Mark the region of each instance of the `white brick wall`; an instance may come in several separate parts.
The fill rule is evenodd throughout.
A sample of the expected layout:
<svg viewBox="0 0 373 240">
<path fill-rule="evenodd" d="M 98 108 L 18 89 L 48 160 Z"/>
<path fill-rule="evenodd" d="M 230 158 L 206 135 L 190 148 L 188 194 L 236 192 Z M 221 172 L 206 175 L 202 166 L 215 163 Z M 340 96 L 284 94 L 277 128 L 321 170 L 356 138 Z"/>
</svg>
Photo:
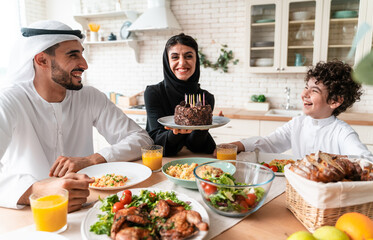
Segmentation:
<svg viewBox="0 0 373 240">
<path fill-rule="evenodd" d="M 234 52 L 236 58 L 240 60 L 239 64 L 229 66 L 229 73 L 222 73 L 201 67 L 201 86 L 214 94 L 216 99 L 216 107 L 228 107 L 243 108 L 252 94 L 265 94 L 271 103 L 271 107 L 279 108 L 285 101 L 284 87 L 289 86 L 291 90 L 291 103 L 301 109 L 300 94 L 304 86 L 304 74 L 252 74 L 246 73 L 244 68 L 245 48 L 245 1 L 241 0 L 171 0 L 171 8 L 183 29 L 182 32 L 196 38 L 200 47 L 210 60 L 216 61 L 220 50 L 220 44 L 228 44 L 228 48 Z M 166 41 L 173 35 L 177 34 L 182 31 L 167 32 L 152 32 L 138 33 L 137 36 L 140 41 L 140 62 L 136 63 L 132 49 L 124 45 L 92 46 L 89 64 L 89 69 L 86 73 L 86 84 L 92 85 L 105 92 L 114 91 L 127 95 L 131 95 L 144 90 L 147 85 L 157 83 L 163 79 L 162 62 L 162 54 Z M 371 112 L 373 103 L 373 86 L 364 86 L 365 92 L 360 102 L 356 104 L 350 111 L 357 112 Z M 102 25 L 105 36 L 113 31 L 119 38 L 119 31 L 124 19 L 91 19 Z M 143 12 L 147 5 L 147 0 L 127 0 L 122 2 L 122 8 Z M 30 20 L 38 17 L 31 9 L 38 7 L 38 11 L 42 11 L 44 0 L 33 1 L 28 5 Z M 90 5 L 91 10 L 97 2 L 96 0 L 80 0 L 83 7 Z M 106 2 L 106 6 L 110 11 L 115 5 L 115 0 L 100 0 L 99 2 Z"/>
</svg>

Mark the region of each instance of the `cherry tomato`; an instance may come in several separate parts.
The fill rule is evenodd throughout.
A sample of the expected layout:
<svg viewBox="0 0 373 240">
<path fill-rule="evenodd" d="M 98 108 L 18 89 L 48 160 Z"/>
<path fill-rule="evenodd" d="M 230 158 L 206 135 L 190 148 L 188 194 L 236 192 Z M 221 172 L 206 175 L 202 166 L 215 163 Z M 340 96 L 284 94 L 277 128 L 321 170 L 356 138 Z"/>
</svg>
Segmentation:
<svg viewBox="0 0 373 240">
<path fill-rule="evenodd" d="M 131 196 L 132 198 L 132 192 L 131 191 L 127 189 L 128 190 L 124 190 L 123 193 L 123 194 L 127 194 Z"/>
<path fill-rule="evenodd" d="M 125 190 L 123 193 L 121 199 L 120 197 L 120 201 L 123 205 L 130 204 L 132 201 L 132 194 L 130 190 Z"/>
<path fill-rule="evenodd" d="M 120 202 L 116 202 L 113 206 L 112 212 L 116 213 L 117 211 L 124 208 L 124 205 Z"/>
<path fill-rule="evenodd" d="M 202 183 L 200 183 L 203 189 L 204 189 L 207 183 L 203 181 L 200 182 Z M 211 182 L 209 179 L 204 178 L 204 180 Z"/>
<path fill-rule="evenodd" d="M 247 198 L 245 198 L 245 200 L 249 207 L 253 206 L 255 203 L 257 198 L 255 194 L 253 193 L 249 193 L 248 195 L 247 193 Z"/>
<path fill-rule="evenodd" d="M 203 188 L 205 193 L 208 195 L 215 193 L 217 189 L 217 187 L 207 183 L 205 183 L 205 186 Z"/>
<path fill-rule="evenodd" d="M 236 196 L 236 201 L 241 207 L 240 212 L 247 212 L 249 208 L 248 204 L 247 204 L 246 200 L 243 196 L 239 195 Z"/>
<path fill-rule="evenodd" d="M 271 165 L 270 168 L 273 172 L 278 172 L 278 167 L 274 165 Z"/>
<path fill-rule="evenodd" d="M 267 163 L 263 163 L 265 164 L 261 164 L 264 166 L 270 168 L 269 164 Z"/>
</svg>

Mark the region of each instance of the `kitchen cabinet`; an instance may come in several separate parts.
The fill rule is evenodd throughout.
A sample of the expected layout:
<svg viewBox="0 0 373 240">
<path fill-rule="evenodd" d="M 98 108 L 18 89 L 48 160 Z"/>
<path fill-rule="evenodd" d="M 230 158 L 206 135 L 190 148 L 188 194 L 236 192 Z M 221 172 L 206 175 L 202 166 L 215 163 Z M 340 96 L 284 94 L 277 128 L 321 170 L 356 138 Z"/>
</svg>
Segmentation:
<svg viewBox="0 0 373 240">
<path fill-rule="evenodd" d="M 324 0 L 324 19 L 325 19 L 322 31 L 322 48 L 321 59 L 327 61 L 332 60 L 336 58 L 342 60 L 351 65 L 353 65 L 364 56 L 364 51 L 366 53 L 364 39 L 362 39 L 356 47 L 356 52 L 350 52 L 350 50 L 353 46 L 353 39 L 358 29 L 362 23 L 369 22 L 371 17 L 371 13 L 373 10 L 372 6 L 368 7 L 370 1 L 366 0 Z"/>
<path fill-rule="evenodd" d="M 230 122 L 222 127 L 210 129 L 209 131 L 212 136 L 217 144 L 230 142 L 237 141 L 241 139 L 246 138 L 257 136 L 266 136 L 273 132 L 279 127 L 287 123 L 283 121 L 276 121 L 254 120 L 231 119 Z"/>
<path fill-rule="evenodd" d="M 247 1 L 247 25 L 246 54 L 247 64 L 249 72 L 273 72 L 306 72 L 306 65 L 313 64 L 319 60 L 321 46 L 320 41 L 314 41 L 320 38 L 322 21 L 322 0 L 256 0 Z"/>
<path fill-rule="evenodd" d="M 254 136 L 258 136 L 259 134 L 259 121 L 257 120 L 248 120 L 234 119 L 230 119 L 230 122 L 222 127 L 210 129 L 209 131 L 211 135 L 214 139 L 217 144 L 230 142 L 237 141 L 241 139 Z"/>
<path fill-rule="evenodd" d="M 314 65 L 320 61 L 329 61 L 336 58 L 353 65 L 372 49 L 372 36 L 370 32 L 357 45 L 353 46 L 353 39 L 358 28 L 365 22 L 372 24 L 373 2 L 368 0 L 283 0 L 247 0 L 246 55 L 246 67 L 249 72 L 267 73 L 286 72 L 305 72 L 308 65 Z M 349 55 L 351 47 L 357 48 Z"/>
<path fill-rule="evenodd" d="M 258 136 L 267 136 L 272 132 L 276 130 L 276 128 L 281 126 L 287 122 L 280 121 L 275 121 L 253 120 L 248 120 L 232 119 L 229 123 L 223 127 L 210 129 L 209 131 L 212 136 L 217 144 L 234 142 L 246 138 Z M 291 149 L 283 153 L 291 155 L 292 154 Z"/>
<path fill-rule="evenodd" d="M 283 126 L 287 122 L 281 121 L 253 120 L 248 120 L 232 119 L 229 123 L 223 127 L 211 129 L 209 131 L 212 136 L 217 144 L 238 141 L 245 138 L 256 136 L 267 136 L 273 132 L 279 127 Z M 359 125 L 351 125 L 353 128 L 359 135 L 361 142 L 365 144 L 372 153 L 373 151 L 373 135 L 371 134 L 373 131 L 373 126 Z M 287 154 L 291 154 L 291 150 L 284 152 Z"/>
<path fill-rule="evenodd" d="M 88 23 L 93 22 L 100 24 L 100 20 L 115 18 L 118 19 L 123 20 L 123 24 L 127 20 L 134 21 L 137 14 L 134 14 L 134 11 L 108 11 L 110 12 L 105 12 L 89 14 L 74 15 L 74 19 L 81 24 L 84 31 L 88 33 Z M 122 46 L 127 46 L 131 48 L 134 52 L 134 57 L 135 55 L 136 62 L 139 62 L 139 50 L 138 41 L 135 37 L 131 36 L 127 39 L 120 40 L 120 34 L 117 35 L 117 40 L 113 41 L 89 41 L 88 35 L 84 44 L 87 50 L 85 55 L 88 61 L 89 61 L 90 50 L 90 46 L 97 45 L 105 46 L 106 45 L 114 45 L 114 44 Z M 117 30 L 112 32 L 119 32 L 119 28 Z"/>
<path fill-rule="evenodd" d="M 364 40 L 364 49 L 362 54 L 364 56 L 373 50 L 373 32 L 371 28 L 370 31 L 367 32 L 365 37 Z M 373 14 L 370 13 L 373 11 L 373 1 L 368 1 L 367 9 L 365 13 L 365 14 L 367 17 L 365 19 L 367 24 L 369 24 L 372 28 L 373 24 Z"/>
<path fill-rule="evenodd" d="M 280 121 L 267 121 L 261 120 L 260 123 L 260 136 L 267 136 L 273 132 L 279 127 L 283 126 L 286 122 Z"/>
<path fill-rule="evenodd" d="M 351 125 L 351 126 L 358 134 L 361 142 L 365 144 L 372 153 L 373 153 L 373 134 L 372 136 L 373 130 L 373 126 L 355 125 Z"/>
</svg>

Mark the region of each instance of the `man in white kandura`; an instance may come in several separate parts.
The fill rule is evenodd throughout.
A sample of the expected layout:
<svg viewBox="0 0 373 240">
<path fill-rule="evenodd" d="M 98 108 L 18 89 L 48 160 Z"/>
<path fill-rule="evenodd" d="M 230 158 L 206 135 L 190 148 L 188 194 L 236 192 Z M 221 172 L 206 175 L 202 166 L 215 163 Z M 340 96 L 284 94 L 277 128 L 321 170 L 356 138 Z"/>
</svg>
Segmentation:
<svg viewBox="0 0 373 240">
<path fill-rule="evenodd" d="M 0 207 L 19 208 L 29 204 L 28 198 L 31 193 L 39 189 L 62 187 L 69 191 L 69 211 L 79 210 L 89 194 L 88 185 L 92 181 L 88 176 L 75 173 L 81 169 L 94 164 L 116 161 L 127 161 L 141 158 L 141 146 L 149 145 L 153 143 L 147 132 L 130 119 L 107 98 L 105 94 L 92 87 L 83 87 L 81 80 L 83 72 L 88 68 L 87 63 L 82 54 L 83 50 L 82 43 L 85 36 L 78 30 L 73 30 L 65 24 L 55 21 L 41 21 L 33 24 L 28 28 L 22 28 L 22 36 L 17 40 L 10 64 L 9 79 L 12 85 L 0 91 Z M 95 126 L 111 145 L 94 153 L 92 131 Z"/>
</svg>

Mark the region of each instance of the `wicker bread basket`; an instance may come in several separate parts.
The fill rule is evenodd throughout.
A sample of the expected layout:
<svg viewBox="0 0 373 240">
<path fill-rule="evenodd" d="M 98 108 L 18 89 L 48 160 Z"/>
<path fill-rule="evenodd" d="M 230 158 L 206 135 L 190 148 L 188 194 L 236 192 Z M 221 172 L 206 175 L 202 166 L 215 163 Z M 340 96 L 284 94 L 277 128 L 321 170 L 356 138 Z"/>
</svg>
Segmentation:
<svg viewBox="0 0 373 240">
<path fill-rule="evenodd" d="M 352 212 L 356 212 L 361 213 L 367 216 L 372 219 L 373 217 L 373 202 L 337 208 L 332 208 L 320 209 L 312 206 L 306 202 L 287 181 L 286 192 L 286 203 L 287 207 L 295 216 L 310 232 L 314 232 L 318 228 L 326 225 L 333 226 L 341 215 L 345 213 Z"/>
</svg>

